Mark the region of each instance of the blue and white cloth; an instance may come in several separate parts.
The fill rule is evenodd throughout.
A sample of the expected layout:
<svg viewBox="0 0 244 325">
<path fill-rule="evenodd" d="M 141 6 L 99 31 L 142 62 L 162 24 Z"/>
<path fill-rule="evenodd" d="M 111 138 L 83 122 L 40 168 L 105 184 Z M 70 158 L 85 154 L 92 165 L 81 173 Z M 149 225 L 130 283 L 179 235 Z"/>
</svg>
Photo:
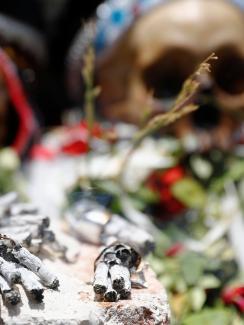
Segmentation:
<svg viewBox="0 0 244 325">
<path fill-rule="evenodd" d="M 156 6 L 171 1 L 169 0 L 108 0 L 98 6 L 96 13 L 97 19 L 96 24 L 96 28 L 95 47 L 97 54 L 103 49 L 114 42 L 122 33 L 137 17 L 142 15 L 152 9 Z M 244 9 L 244 0 L 229 0 L 241 8 Z"/>
</svg>

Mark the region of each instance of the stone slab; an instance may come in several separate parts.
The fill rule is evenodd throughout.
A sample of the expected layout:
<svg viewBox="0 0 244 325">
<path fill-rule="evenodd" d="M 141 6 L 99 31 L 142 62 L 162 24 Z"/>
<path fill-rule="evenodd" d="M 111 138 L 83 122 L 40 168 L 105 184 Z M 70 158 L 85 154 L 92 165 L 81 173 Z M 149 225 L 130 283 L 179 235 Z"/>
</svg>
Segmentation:
<svg viewBox="0 0 244 325">
<path fill-rule="evenodd" d="M 119 301 L 115 303 L 95 302 L 91 283 L 93 272 L 93 262 L 99 251 L 99 248 L 85 244 L 75 244 L 80 254 L 76 263 L 72 264 L 68 264 L 59 259 L 45 261 L 48 266 L 58 277 L 60 281 L 60 287 L 56 292 L 49 289 L 45 290 L 44 299 L 41 304 L 36 303 L 27 297 L 22 287 L 18 286 L 22 297 L 22 303 L 18 306 L 7 308 L 1 300 L 1 317 L 4 324 L 13 325 L 24 325 L 35 324 L 42 325 L 47 324 L 54 325 L 99 325 L 103 324 L 114 325 L 146 325 L 161 324 L 165 325 L 170 323 L 170 314 L 169 307 L 165 290 L 157 280 L 154 274 L 150 269 L 146 270 L 145 276 L 148 283 L 148 289 L 132 289 L 132 300 Z"/>
</svg>

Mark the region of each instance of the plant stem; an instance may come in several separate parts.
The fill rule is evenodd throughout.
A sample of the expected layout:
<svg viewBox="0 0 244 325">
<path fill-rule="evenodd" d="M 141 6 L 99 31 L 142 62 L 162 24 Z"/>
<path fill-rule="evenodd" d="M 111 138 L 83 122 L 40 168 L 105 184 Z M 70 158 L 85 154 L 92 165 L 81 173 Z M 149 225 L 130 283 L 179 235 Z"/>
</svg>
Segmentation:
<svg viewBox="0 0 244 325">
<path fill-rule="evenodd" d="M 160 114 L 152 118 L 146 125 L 146 126 L 137 132 L 132 141 L 132 146 L 126 155 L 121 165 L 119 174 L 118 176 L 121 182 L 122 175 L 130 159 L 134 152 L 144 139 L 147 136 L 157 131 L 162 128 L 171 124 L 177 120 L 185 115 L 190 113 L 198 109 L 198 105 L 192 104 L 193 98 L 199 90 L 201 82 L 200 83 L 199 76 L 203 73 L 210 72 L 210 60 L 216 60 L 217 58 L 213 52 L 208 58 L 201 63 L 196 71 L 185 81 L 179 94 L 176 99 L 174 104 L 172 108 L 169 112 Z"/>
</svg>

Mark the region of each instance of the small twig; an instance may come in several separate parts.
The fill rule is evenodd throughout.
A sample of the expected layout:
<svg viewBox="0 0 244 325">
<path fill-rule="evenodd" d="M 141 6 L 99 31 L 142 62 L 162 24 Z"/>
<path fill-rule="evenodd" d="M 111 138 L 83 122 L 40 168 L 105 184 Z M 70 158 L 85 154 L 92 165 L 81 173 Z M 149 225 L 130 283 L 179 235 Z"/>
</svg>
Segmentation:
<svg viewBox="0 0 244 325">
<path fill-rule="evenodd" d="M 145 137 L 157 131 L 162 128 L 167 126 L 171 124 L 180 118 L 198 109 L 198 105 L 190 104 L 199 89 L 200 85 L 199 77 L 202 73 L 206 72 L 210 72 L 210 60 L 216 60 L 217 58 L 213 52 L 209 57 L 200 64 L 198 68 L 184 83 L 182 89 L 176 99 L 174 104 L 172 108 L 169 112 L 158 115 L 152 118 L 146 125 L 143 129 L 138 131 L 133 140 L 131 149 L 129 151 L 122 162 L 120 169 L 119 178 L 121 180 L 123 173 L 128 162 L 130 158 L 134 152 L 141 143 Z"/>
<path fill-rule="evenodd" d="M 90 46 L 84 56 L 84 65 L 82 71 L 82 75 L 84 80 L 85 88 L 85 117 L 87 122 L 88 132 L 88 142 L 89 146 L 92 138 L 92 129 L 94 124 L 94 120 L 95 116 L 94 117 L 95 103 L 95 99 L 98 95 L 100 91 L 100 88 L 94 86 L 94 74 L 95 60 L 95 56 L 93 48 Z"/>
</svg>

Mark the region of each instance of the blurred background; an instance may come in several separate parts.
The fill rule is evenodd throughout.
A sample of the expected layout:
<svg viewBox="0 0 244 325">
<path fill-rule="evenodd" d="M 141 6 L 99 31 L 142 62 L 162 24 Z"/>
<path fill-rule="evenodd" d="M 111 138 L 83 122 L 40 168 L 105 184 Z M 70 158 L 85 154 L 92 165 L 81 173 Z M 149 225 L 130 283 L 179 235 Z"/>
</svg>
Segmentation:
<svg viewBox="0 0 244 325">
<path fill-rule="evenodd" d="M 94 15 L 96 6 L 103 1 L 94 0 L 87 2 L 75 0 L 56 0 L 52 1 L 46 0 L 23 0 L 20 5 L 19 0 L 11 0 L 9 1 L 1 1 L 0 6 L 0 15 L 9 17 L 18 22 L 25 24 L 39 33 L 43 39 L 45 50 L 46 61 L 44 67 L 38 79 L 38 89 L 34 95 L 32 91 L 32 96 L 35 96 L 36 104 L 36 108 L 41 124 L 46 125 L 58 125 L 61 121 L 61 112 L 68 107 L 70 103 L 66 95 L 64 82 L 65 64 L 68 50 L 75 35 L 87 19 Z M 7 43 L 4 39 L 1 41 Z"/>
<path fill-rule="evenodd" d="M 71 210 L 66 223 L 71 235 L 84 240 L 83 214 L 78 211 L 88 197 L 93 210 L 106 209 L 112 214 L 119 214 L 130 223 L 151 233 L 155 240 L 156 250 L 150 255 L 149 260 L 159 279 L 168 291 L 176 325 L 243 325 L 244 299 L 243 275 L 244 271 L 244 223 L 243 219 L 244 193 L 244 2 L 240 0 L 110 0 L 103 1 L 53 0 L 0 0 L 0 143 L 2 147 L 12 146 L 14 153 L 4 149 L 0 151 L 0 190 L 2 194 L 12 190 L 24 192 L 26 197 L 35 203 L 59 225 L 64 209 Z M 153 129 L 156 115 L 161 116 L 160 128 Z M 90 243 L 95 242 L 91 234 Z"/>
</svg>

